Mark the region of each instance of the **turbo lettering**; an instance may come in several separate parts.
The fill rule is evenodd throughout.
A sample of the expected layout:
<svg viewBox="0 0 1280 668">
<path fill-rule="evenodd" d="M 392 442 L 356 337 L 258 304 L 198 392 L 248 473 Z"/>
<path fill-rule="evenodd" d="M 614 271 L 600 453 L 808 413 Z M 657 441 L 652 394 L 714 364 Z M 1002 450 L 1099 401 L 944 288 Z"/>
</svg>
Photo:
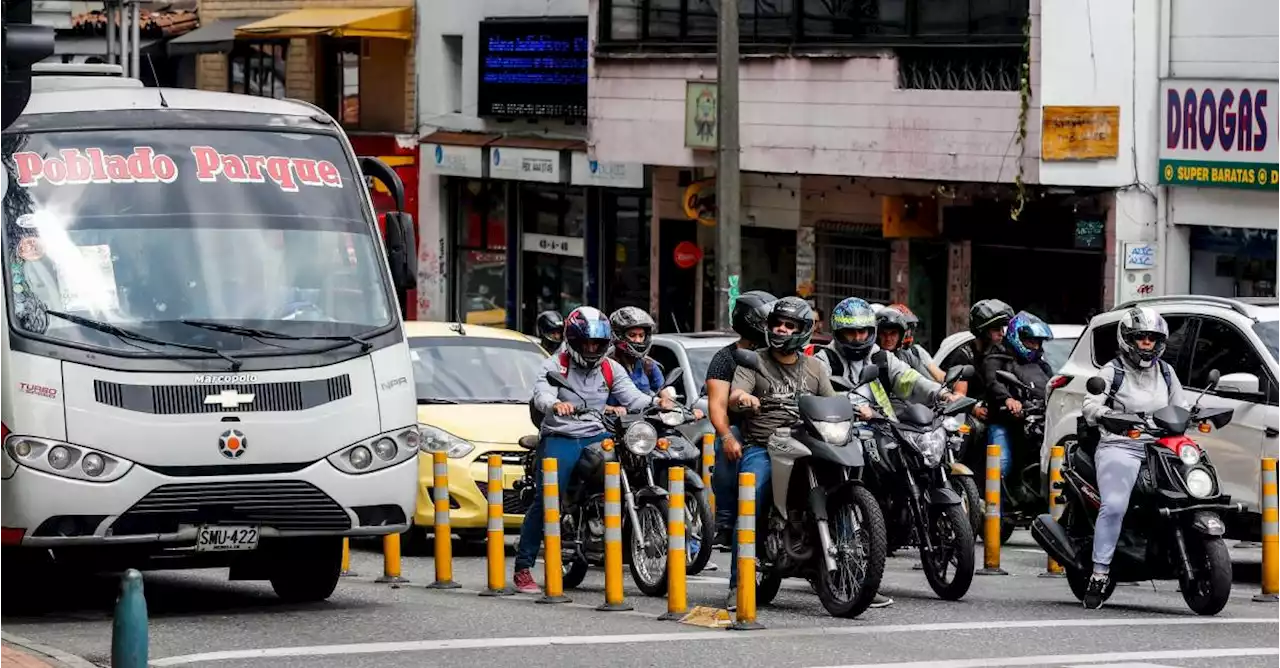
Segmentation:
<svg viewBox="0 0 1280 668">
<path fill-rule="evenodd" d="M 298 192 L 301 186 L 343 188 L 342 177 L 336 166 L 330 161 L 305 158 L 291 158 L 279 156 L 267 156 L 224 154 L 209 146 L 194 146 L 190 149 L 195 161 L 197 181 L 214 182 L 221 178 L 234 183 L 262 183 L 269 179 L 285 192 Z"/>
<path fill-rule="evenodd" d="M 1261 152 L 1267 148 L 1268 120 L 1266 113 L 1269 97 L 1267 89 L 1241 89 L 1237 92 L 1225 87 L 1218 94 L 1208 88 L 1198 92 L 1192 87 L 1183 91 L 1167 89 L 1166 149 L 1211 150 L 1218 148 L 1224 151 Z"/>
<path fill-rule="evenodd" d="M 18 184 L 23 187 L 33 187 L 42 181 L 53 186 L 117 183 L 172 183 L 178 176 L 178 167 L 170 156 L 155 153 L 152 147 L 138 146 L 128 155 L 109 154 L 99 148 L 77 149 L 61 149 L 56 156 L 46 157 L 34 152 L 15 152 L 14 157 Z"/>
</svg>

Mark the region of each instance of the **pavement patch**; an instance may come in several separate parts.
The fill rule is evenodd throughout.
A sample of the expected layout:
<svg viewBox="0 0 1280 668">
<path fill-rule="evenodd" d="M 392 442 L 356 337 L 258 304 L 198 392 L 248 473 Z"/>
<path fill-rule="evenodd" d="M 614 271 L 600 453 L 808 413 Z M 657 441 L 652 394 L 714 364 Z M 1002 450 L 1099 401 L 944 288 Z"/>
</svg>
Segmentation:
<svg viewBox="0 0 1280 668">
<path fill-rule="evenodd" d="M 1235 648 L 1179 650 L 1063 655 L 1045 655 L 1014 657 L 997 657 L 950 660 L 936 660 L 891 663 L 851 664 L 823 668 L 996 668 L 1026 666 L 1053 666 L 1063 668 L 1105 668 L 1100 663 L 1122 661 L 1208 659 L 1259 656 L 1280 656 L 1280 649 L 1272 648 Z M 1127 663 L 1122 665 L 1134 666 L 1143 664 Z"/>
</svg>

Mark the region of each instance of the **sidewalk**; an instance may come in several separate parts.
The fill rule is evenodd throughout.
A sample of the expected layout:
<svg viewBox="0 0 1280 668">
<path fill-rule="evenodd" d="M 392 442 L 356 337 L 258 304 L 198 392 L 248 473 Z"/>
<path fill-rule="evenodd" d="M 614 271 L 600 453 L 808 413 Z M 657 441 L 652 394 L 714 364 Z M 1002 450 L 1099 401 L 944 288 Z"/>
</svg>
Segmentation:
<svg viewBox="0 0 1280 668">
<path fill-rule="evenodd" d="M 67 653 L 6 632 L 0 632 L 0 638 L 4 642 L 0 646 L 0 661 L 4 668 L 97 668 L 94 664 L 82 658 Z"/>
<path fill-rule="evenodd" d="M 44 660 L 8 644 L 4 643 L 0 648 L 0 662 L 6 668 L 53 668 L 54 665 Z"/>
</svg>

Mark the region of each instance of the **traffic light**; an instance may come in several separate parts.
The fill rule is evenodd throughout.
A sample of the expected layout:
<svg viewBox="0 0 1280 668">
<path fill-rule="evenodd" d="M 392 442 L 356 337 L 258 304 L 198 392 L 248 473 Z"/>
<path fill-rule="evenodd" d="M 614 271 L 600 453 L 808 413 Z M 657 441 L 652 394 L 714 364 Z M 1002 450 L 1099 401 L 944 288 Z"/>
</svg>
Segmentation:
<svg viewBox="0 0 1280 668">
<path fill-rule="evenodd" d="M 54 54 L 54 28 L 31 25 L 33 0 L 4 0 L 2 37 L 3 53 L 0 69 L 3 77 L 3 97 L 0 101 L 0 129 L 8 128 L 25 109 L 31 92 L 32 65 Z"/>
</svg>

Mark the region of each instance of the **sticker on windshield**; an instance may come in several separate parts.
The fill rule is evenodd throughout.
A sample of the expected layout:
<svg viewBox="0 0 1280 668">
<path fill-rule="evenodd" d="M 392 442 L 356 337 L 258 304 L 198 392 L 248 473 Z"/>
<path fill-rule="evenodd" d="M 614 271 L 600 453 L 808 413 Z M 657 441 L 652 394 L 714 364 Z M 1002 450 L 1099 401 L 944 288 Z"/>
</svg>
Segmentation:
<svg viewBox="0 0 1280 668">
<path fill-rule="evenodd" d="M 293 158 L 274 156 L 222 154 L 210 146 L 192 146 L 191 151 L 196 163 L 196 179 L 202 182 L 215 182 L 221 178 L 234 183 L 262 183 L 269 179 L 285 192 L 298 192 L 301 186 L 343 188 L 342 177 L 336 165 L 330 161 L 307 158 Z"/>
<path fill-rule="evenodd" d="M 70 311 L 90 311 L 99 312 L 119 309 L 119 302 L 110 247 L 105 245 L 76 246 L 81 256 L 81 261 L 60 262 L 57 267 L 60 297 L 63 309 Z"/>
<path fill-rule="evenodd" d="M 28 213 L 22 215 L 17 218 L 16 223 L 19 227 L 30 229 L 38 227 L 37 220 L 37 216 L 33 213 Z"/>
<path fill-rule="evenodd" d="M 43 256 L 43 253 L 39 238 L 34 236 L 27 236 L 20 239 L 17 246 L 17 254 L 24 262 L 32 262 L 40 260 Z"/>
<path fill-rule="evenodd" d="M 16 182 L 23 187 L 30 187 L 43 182 L 53 186 L 117 183 L 171 183 L 177 178 L 178 168 L 173 158 L 163 154 L 156 154 L 152 147 L 138 146 L 128 155 L 109 154 L 98 148 L 76 149 L 61 149 L 56 156 L 46 157 L 34 152 L 15 152 L 13 158 L 18 173 Z"/>
</svg>

